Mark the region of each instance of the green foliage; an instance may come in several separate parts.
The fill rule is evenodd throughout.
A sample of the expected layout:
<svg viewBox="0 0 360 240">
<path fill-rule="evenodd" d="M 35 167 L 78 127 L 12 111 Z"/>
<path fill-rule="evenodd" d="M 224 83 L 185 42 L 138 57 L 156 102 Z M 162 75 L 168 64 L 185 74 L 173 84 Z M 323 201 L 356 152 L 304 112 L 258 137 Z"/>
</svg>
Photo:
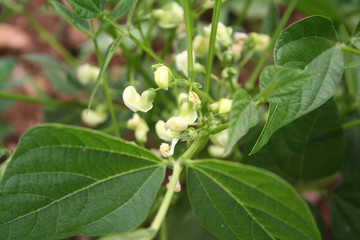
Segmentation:
<svg viewBox="0 0 360 240">
<path fill-rule="evenodd" d="M 31 129 L 22 136 L 18 147 L 1 181 L 0 188 L 0 230 L 2 239 L 48 239 L 61 238 L 77 234 L 94 235 L 102 235 L 115 232 L 124 232 L 134 229 L 145 219 L 164 177 L 165 169 L 161 160 L 150 152 L 122 140 L 99 133 L 95 131 L 61 125 L 43 125 Z"/>
<path fill-rule="evenodd" d="M 360 127 L 356 127 L 348 130 L 345 133 L 345 143 L 346 141 L 345 150 L 345 159 L 341 172 L 342 174 L 345 179 L 350 179 L 360 174 L 360 148 L 359 150 L 360 143 Z"/>
<path fill-rule="evenodd" d="M 352 44 L 358 48 L 359 50 L 360 48 L 360 22 L 359 22 L 356 27 L 353 33 L 353 35 L 351 39 Z"/>
<path fill-rule="evenodd" d="M 89 0 L 85 1 L 81 0 L 67 0 L 67 1 L 77 15 L 82 18 L 86 19 L 99 17 L 101 14 L 104 8 L 105 2 L 105 0 Z"/>
<path fill-rule="evenodd" d="M 330 98 L 334 95 L 342 76 L 343 60 L 342 54 L 338 42 L 337 35 L 331 20 L 318 16 L 314 16 L 301 20 L 290 26 L 281 33 L 276 43 L 274 51 L 274 56 L 275 64 L 281 66 L 304 69 L 312 73 L 316 73 L 316 75 L 310 79 L 298 90 L 296 94 L 287 101 L 279 104 L 270 104 L 269 116 L 265 126 L 251 153 L 253 154 L 260 150 L 268 141 L 270 137 L 274 132 L 287 124 L 308 113 L 325 103 Z"/>
<path fill-rule="evenodd" d="M 291 186 L 281 179 L 274 175 L 259 169 L 250 167 L 246 167 L 236 163 L 224 162 L 216 160 L 201 160 L 188 163 L 188 167 L 187 172 L 189 197 L 195 213 L 201 223 L 213 234 L 220 239 L 320 239 L 320 235 L 306 203 L 297 194 Z"/>
<path fill-rule="evenodd" d="M 248 131 L 252 127 L 256 125 L 258 121 L 258 114 L 256 106 L 252 103 L 252 99 L 245 90 L 239 89 L 234 96 L 230 114 L 229 139 L 225 148 L 225 154 L 231 150 L 238 140 L 242 138 Z"/>
<path fill-rule="evenodd" d="M 332 99 L 321 107 L 280 129 L 272 136 L 267 145 L 262 148 L 259 152 L 249 157 L 245 157 L 244 163 L 267 169 L 286 179 L 296 185 L 311 182 L 328 176 L 339 170 L 344 158 L 344 141 L 341 126 L 341 120 L 335 102 Z M 244 151 L 249 153 L 249 148 Z"/>
<path fill-rule="evenodd" d="M 89 35 L 90 33 L 90 28 L 88 22 L 79 17 L 71 11 L 69 10 L 63 5 L 60 2 L 56 1 L 50 1 L 60 15 L 71 25 L 77 29 L 85 34 Z"/>
</svg>

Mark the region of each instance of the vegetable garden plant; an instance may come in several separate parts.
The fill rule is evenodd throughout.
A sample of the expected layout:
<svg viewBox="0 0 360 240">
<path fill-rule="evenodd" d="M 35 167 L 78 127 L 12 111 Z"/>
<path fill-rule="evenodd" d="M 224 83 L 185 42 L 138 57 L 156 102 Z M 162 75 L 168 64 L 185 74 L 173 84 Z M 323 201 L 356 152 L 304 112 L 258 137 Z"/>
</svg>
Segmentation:
<svg viewBox="0 0 360 240">
<path fill-rule="evenodd" d="M 57 14 L 70 25 L 87 35 L 97 59 L 97 63 L 74 57 L 50 34 L 40 28 L 35 28 L 43 39 L 59 53 L 64 62 L 48 56 L 31 54 L 22 56 L 24 60 L 41 66 L 56 90 L 69 94 L 87 93 L 88 103 L 73 103 L 47 98 L 30 98 L 1 90 L 0 98 L 40 103 L 58 108 L 81 109 L 76 116 L 84 124 L 70 124 L 50 123 L 38 125 L 28 130 L 20 139 L 15 152 L 8 152 L 3 146 L 0 154 L 8 159 L 1 165 L 0 200 L 0 239 L 56 239 L 78 235 L 92 236 L 103 240 L 122 239 L 321 239 L 324 235 L 320 212 L 301 196 L 304 191 L 316 191 L 329 197 L 332 228 L 335 239 L 360 239 L 360 199 L 359 150 L 360 132 L 358 115 L 360 95 L 359 61 L 360 49 L 360 26 L 350 16 L 358 16 L 358 10 L 345 15 L 342 5 L 356 6 L 356 1 L 309 1 L 288 0 L 280 19 L 275 2 L 267 1 L 269 7 L 263 21 L 261 32 L 247 32 L 241 27 L 252 1 L 191 0 L 159 1 L 51 0 L 46 3 L 46 10 Z M 9 11 L 26 16 L 29 21 L 34 19 L 26 11 L 24 2 L 2 0 L 4 12 Z M 125 73 L 114 80 L 112 59 L 120 53 L 126 60 Z M 10 58 L 1 58 L 0 84 L 11 73 Z M 296 7 L 310 15 L 286 27 L 286 23 Z M 233 25 L 225 25 L 228 13 L 239 4 L 242 11 L 235 14 Z M 129 131 L 134 133 L 133 142 L 120 139 Z M 161 40 L 162 48 L 156 51 L 152 43 Z M 202 21 L 204 12 L 211 15 L 211 22 Z M 331 187 L 341 173 L 341 184 Z M 245 76 L 246 81 L 238 82 L 239 76 Z M 58 78 L 53 78 L 54 68 Z M 34 20 L 31 25 L 39 27 Z"/>
</svg>

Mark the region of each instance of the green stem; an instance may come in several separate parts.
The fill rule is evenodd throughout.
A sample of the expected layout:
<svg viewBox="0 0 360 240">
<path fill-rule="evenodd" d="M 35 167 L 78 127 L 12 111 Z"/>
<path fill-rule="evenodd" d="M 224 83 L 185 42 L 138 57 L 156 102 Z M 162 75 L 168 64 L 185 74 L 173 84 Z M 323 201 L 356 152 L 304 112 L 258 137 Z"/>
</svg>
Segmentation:
<svg viewBox="0 0 360 240">
<path fill-rule="evenodd" d="M 218 133 L 228 128 L 229 128 L 229 123 L 224 123 L 226 124 L 223 124 L 219 126 L 211 131 L 210 132 L 211 135 Z"/>
<path fill-rule="evenodd" d="M 215 4 L 213 12 L 211 27 L 210 39 L 209 44 L 208 56 L 206 64 L 205 83 L 204 89 L 205 93 L 209 93 L 210 91 L 212 67 L 215 49 L 215 45 L 217 29 L 218 24 L 219 20 L 221 5 L 222 0 L 215 0 Z"/>
<path fill-rule="evenodd" d="M 108 106 L 110 115 L 114 128 L 114 132 L 117 137 L 120 137 L 120 134 L 116 117 L 112 101 L 108 85 L 107 79 L 105 73 L 103 76 L 103 85 Z M 93 41 L 95 48 L 99 66 L 101 66 L 103 62 L 103 61 L 97 41 L 96 36 L 95 38 L 94 36 Z M 90 23 L 92 23 L 91 25 L 94 33 L 95 33 L 94 27 L 93 26 L 93 22 Z"/>
<path fill-rule="evenodd" d="M 342 45 L 341 48 L 341 50 L 347 52 L 352 53 L 358 55 L 360 55 L 360 50 L 356 49 L 353 48 L 346 45 Z"/>
<path fill-rule="evenodd" d="M 261 71 L 267 60 L 269 55 L 274 47 L 277 39 L 281 32 L 283 28 L 286 24 L 289 19 L 299 0 L 293 0 L 289 5 L 286 10 L 272 37 L 270 43 L 268 47 L 263 54 L 259 62 L 249 78 L 245 85 L 246 90 L 247 89 L 252 89 L 255 85 L 257 79 Z"/>
<path fill-rule="evenodd" d="M 187 60 L 188 73 L 189 79 L 191 83 L 195 82 L 195 73 L 193 60 L 192 41 L 192 34 L 191 17 L 191 13 L 189 0 L 183 0 L 184 12 L 185 22 L 186 34 L 187 54 L 188 62 Z"/>
<path fill-rule="evenodd" d="M 175 162 L 172 175 L 167 192 L 166 193 L 159 209 L 156 216 L 151 225 L 150 228 L 158 232 L 164 220 L 174 194 L 176 186 L 183 168 L 179 162 Z"/>
<path fill-rule="evenodd" d="M 355 120 L 350 122 L 348 122 L 342 125 L 342 129 L 345 130 L 346 130 L 356 127 L 360 126 L 360 119 Z"/>
<path fill-rule="evenodd" d="M 128 14 L 126 22 L 127 28 L 127 29 L 130 33 L 131 23 L 132 17 L 134 13 L 136 5 L 137 5 L 138 1 L 139 0 L 134 0 L 132 4 L 131 8 Z"/>
<path fill-rule="evenodd" d="M 27 13 L 25 8 L 13 1 L 9 1 L 5 0 L 2 3 L 7 7 L 19 14 L 23 15 L 26 19 L 28 23 L 39 35 L 42 39 L 46 42 L 69 64 L 73 66 L 77 66 L 79 64 L 78 63 L 77 59 L 73 57 L 69 51 L 62 46 L 53 35 L 48 32 L 43 26 L 39 24 L 35 18 L 30 14 L 28 12 Z"/>
<path fill-rule="evenodd" d="M 163 222 L 160 229 L 159 240 L 167 240 L 167 226 L 166 221 L 163 221 Z"/>
<path fill-rule="evenodd" d="M 77 108 L 86 108 L 87 106 L 88 105 L 84 103 L 72 102 L 65 101 L 46 98 L 44 98 L 32 97 L 20 94 L 2 91 L 0 89 L 0 98 L 21 101 L 31 103 L 37 103 L 45 105 L 60 107 Z"/>
</svg>

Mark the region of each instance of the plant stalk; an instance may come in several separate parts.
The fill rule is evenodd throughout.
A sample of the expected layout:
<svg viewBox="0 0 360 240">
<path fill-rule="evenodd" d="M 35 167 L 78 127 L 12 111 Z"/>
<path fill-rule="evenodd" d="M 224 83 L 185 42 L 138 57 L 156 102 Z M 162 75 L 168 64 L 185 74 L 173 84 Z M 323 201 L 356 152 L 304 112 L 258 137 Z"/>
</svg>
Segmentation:
<svg viewBox="0 0 360 240">
<path fill-rule="evenodd" d="M 348 52 L 353 54 L 360 55 L 360 50 L 350 47 L 346 45 L 342 45 L 341 48 L 342 51 Z"/>
<path fill-rule="evenodd" d="M 189 79 L 191 83 L 195 82 L 195 73 L 193 59 L 192 40 L 192 34 L 191 17 L 191 13 L 189 0 L 183 0 L 184 12 L 185 22 L 186 34 L 187 54 L 187 63 L 188 73 Z"/>
</svg>

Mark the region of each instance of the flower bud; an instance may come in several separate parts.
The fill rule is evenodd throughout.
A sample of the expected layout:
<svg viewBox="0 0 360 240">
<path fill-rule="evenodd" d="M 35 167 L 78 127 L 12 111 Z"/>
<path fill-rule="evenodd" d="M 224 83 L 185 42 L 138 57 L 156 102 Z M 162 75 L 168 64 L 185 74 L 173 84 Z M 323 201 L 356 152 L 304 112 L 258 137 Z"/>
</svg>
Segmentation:
<svg viewBox="0 0 360 240">
<path fill-rule="evenodd" d="M 228 129 L 226 129 L 222 131 L 212 135 L 209 137 L 212 143 L 223 148 L 225 148 L 225 147 L 227 143 L 229 138 L 229 134 Z"/>
<path fill-rule="evenodd" d="M 219 112 L 220 114 L 224 114 L 230 112 L 232 104 L 232 100 L 228 99 L 224 99 L 224 98 L 219 101 Z"/>
<path fill-rule="evenodd" d="M 176 68 L 180 71 L 187 77 L 188 75 L 188 61 L 187 52 L 186 50 L 180 53 L 175 56 Z M 193 52 L 193 61 L 195 64 L 195 55 Z"/>
<path fill-rule="evenodd" d="M 219 109 L 219 102 L 214 102 L 216 103 L 212 103 L 209 107 L 209 110 L 214 113 L 218 113 Z"/>
<path fill-rule="evenodd" d="M 253 32 L 249 34 L 249 38 L 247 41 L 248 47 L 257 53 L 261 53 L 265 51 L 269 45 L 270 43 L 270 38 L 268 35 L 264 34 L 260 34 Z"/>
<path fill-rule="evenodd" d="M 184 99 L 188 98 L 188 94 L 184 93 L 180 93 L 177 99 L 178 104 L 180 105 L 183 99 Z"/>
<path fill-rule="evenodd" d="M 135 113 L 132 118 L 127 121 L 127 128 L 131 130 L 135 130 L 140 123 L 141 119 L 139 115 L 136 113 Z"/>
<path fill-rule="evenodd" d="M 200 107 L 201 103 L 201 101 L 197 94 L 195 92 L 191 91 L 191 93 L 190 93 L 188 98 L 191 103 L 192 103 L 195 108 L 196 108 Z"/>
<path fill-rule="evenodd" d="M 125 105 L 134 112 L 140 111 L 145 112 L 149 111 L 153 106 L 152 103 L 156 95 L 155 91 L 153 89 L 149 89 L 149 90 L 143 92 L 141 96 L 137 93 L 135 88 L 131 86 L 129 86 L 124 90 L 123 95 L 123 100 Z"/>
<path fill-rule="evenodd" d="M 161 120 L 157 122 L 155 126 L 156 133 L 160 139 L 164 140 L 165 141 L 171 141 L 175 138 L 181 134 L 178 132 L 171 131 L 170 129 L 166 127 L 166 125 L 164 121 Z"/>
<path fill-rule="evenodd" d="M 169 83 L 172 79 L 172 74 L 169 68 L 165 66 L 159 66 L 161 67 L 157 68 L 154 74 L 155 81 L 157 85 L 161 88 L 168 91 Z"/>
<path fill-rule="evenodd" d="M 81 118 L 83 122 L 84 123 L 88 126 L 90 127 L 94 127 L 106 121 L 108 114 L 105 112 L 94 110 L 96 111 L 89 109 L 84 109 L 81 114 Z"/>
<path fill-rule="evenodd" d="M 210 145 L 208 148 L 208 152 L 212 157 L 217 158 L 224 158 L 228 156 L 230 154 L 224 154 L 224 150 L 226 150 L 222 147 L 217 145 Z"/>
<path fill-rule="evenodd" d="M 226 27 L 223 23 L 219 22 L 218 23 L 216 37 L 216 41 L 221 45 L 225 47 L 227 47 L 231 45 L 232 44 L 232 40 L 231 36 L 232 32 L 232 28 L 230 27 Z M 210 37 L 211 31 L 211 24 L 208 26 L 203 28 L 205 36 Z"/>
<path fill-rule="evenodd" d="M 196 56 L 199 57 L 203 57 L 207 56 L 209 47 L 209 39 L 208 37 L 204 37 L 200 35 L 197 35 L 193 40 L 193 41 L 192 45 Z"/>
<path fill-rule="evenodd" d="M 78 81 L 83 85 L 87 85 L 93 83 L 95 83 L 99 74 L 100 70 L 98 67 L 89 65 L 90 64 L 84 64 L 77 68 L 77 73 L 76 71 Z"/>
<path fill-rule="evenodd" d="M 149 132 L 149 128 L 145 120 L 140 118 L 140 122 L 138 126 L 136 127 L 135 132 L 135 137 L 138 142 L 140 142 L 145 143 L 147 139 L 147 133 Z"/>
<path fill-rule="evenodd" d="M 244 44 L 245 42 L 248 38 L 249 37 L 248 34 L 241 32 L 235 32 L 234 35 L 234 39 L 237 45 L 238 44 Z"/>
<path fill-rule="evenodd" d="M 184 12 L 182 8 L 179 4 L 175 2 L 173 2 L 166 4 L 162 9 L 158 9 L 153 11 L 153 15 L 158 21 L 160 27 L 168 29 L 169 28 L 173 28 L 177 26 L 183 22 L 184 20 Z"/>
<path fill-rule="evenodd" d="M 160 146 L 160 152 L 163 157 L 169 157 L 173 155 L 174 154 L 170 152 L 170 145 L 166 143 L 162 143 Z"/>
</svg>

